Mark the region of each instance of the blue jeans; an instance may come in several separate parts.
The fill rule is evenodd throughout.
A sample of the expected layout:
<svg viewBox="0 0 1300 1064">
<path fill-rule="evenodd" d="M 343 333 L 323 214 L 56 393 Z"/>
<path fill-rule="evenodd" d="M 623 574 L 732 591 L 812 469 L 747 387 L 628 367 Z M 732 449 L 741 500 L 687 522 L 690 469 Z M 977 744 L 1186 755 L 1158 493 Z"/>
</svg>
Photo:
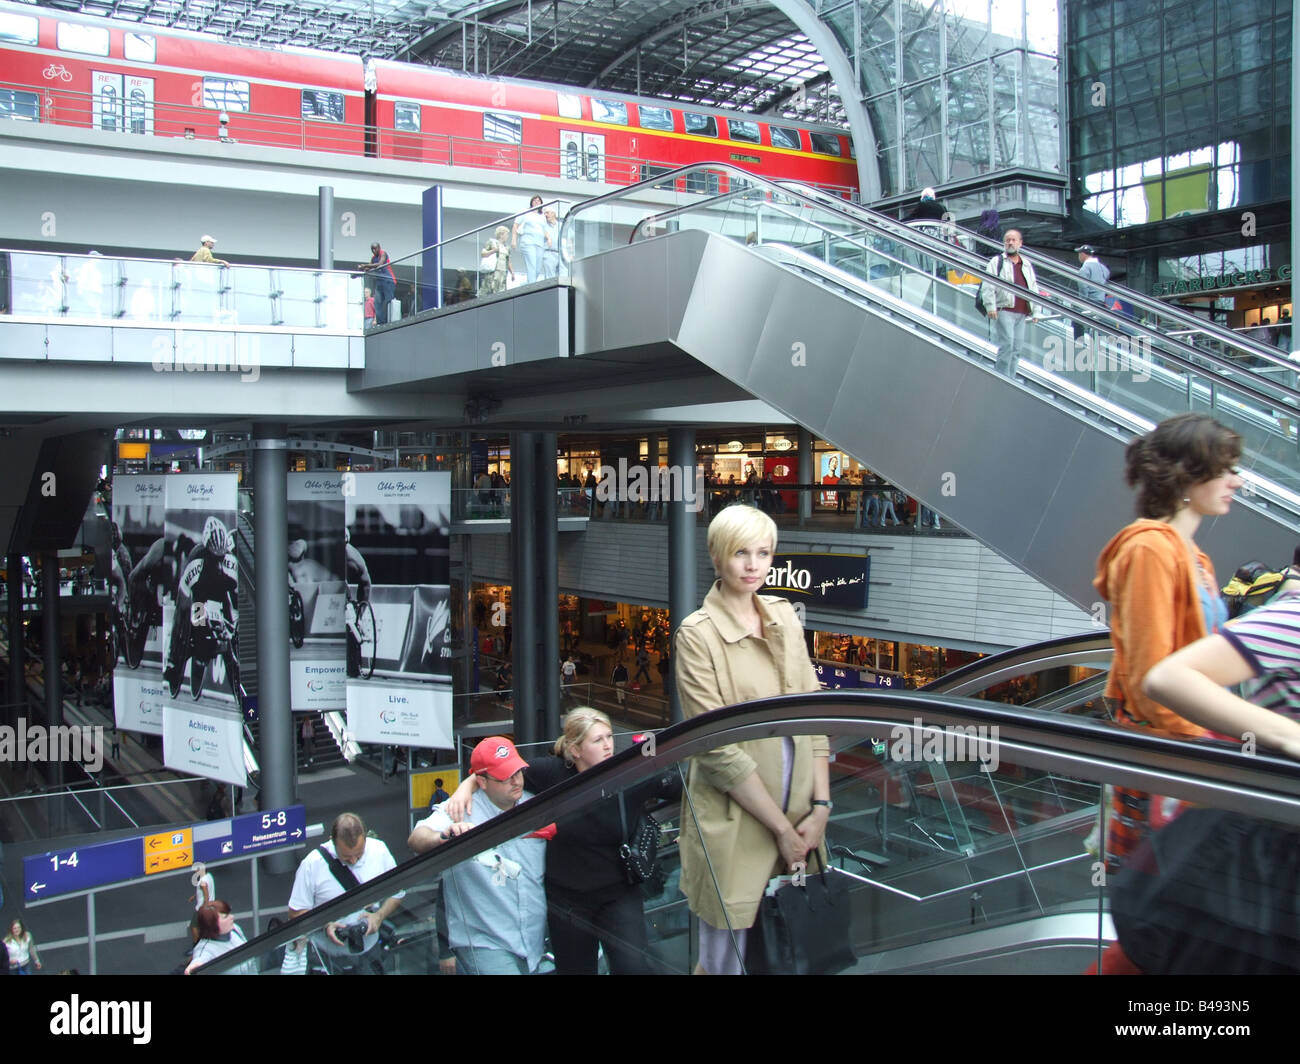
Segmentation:
<svg viewBox="0 0 1300 1064">
<path fill-rule="evenodd" d="M 1004 308 L 998 311 L 997 318 L 990 321 L 999 344 L 996 365 L 997 372 L 1014 380 L 1023 345 L 1027 316 Z"/>
<path fill-rule="evenodd" d="M 394 280 L 386 274 L 380 275 L 376 274 L 374 278 L 375 324 L 388 324 L 389 305 L 394 296 Z"/>
<path fill-rule="evenodd" d="M 468 947 L 458 947 L 454 949 L 456 955 L 458 974 L 473 975 L 530 975 L 526 959 L 504 950 Z"/>
<path fill-rule="evenodd" d="M 542 277 L 542 264 L 543 246 L 539 244 L 527 243 L 529 244 L 520 243 L 520 249 L 523 254 L 527 283 L 533 283 Z"/>
</svg>

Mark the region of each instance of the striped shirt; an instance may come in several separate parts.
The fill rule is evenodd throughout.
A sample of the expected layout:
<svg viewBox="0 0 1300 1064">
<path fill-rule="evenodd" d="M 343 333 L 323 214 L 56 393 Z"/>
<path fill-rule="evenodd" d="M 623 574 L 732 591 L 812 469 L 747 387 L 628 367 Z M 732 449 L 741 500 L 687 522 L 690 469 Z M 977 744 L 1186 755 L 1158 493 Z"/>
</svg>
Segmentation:
<svg viewBox="0 0 1300 1064">
<path fill-rule="evenodd" d="M 1300 718 L 1300 590 L 1280 595 L 1267 604 L 1226 625 L 1221 632 L 1249 665 L 1257 678 L 1243 684 L 1243 694 L 1252 704 Z"/>
</svg>

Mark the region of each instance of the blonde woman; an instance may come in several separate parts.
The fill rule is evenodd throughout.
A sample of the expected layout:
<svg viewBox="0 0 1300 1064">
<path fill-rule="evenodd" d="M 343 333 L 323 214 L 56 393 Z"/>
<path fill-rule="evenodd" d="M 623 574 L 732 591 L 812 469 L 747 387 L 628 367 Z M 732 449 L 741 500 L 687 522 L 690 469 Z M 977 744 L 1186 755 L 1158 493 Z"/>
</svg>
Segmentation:
<svg viewBox="0 0 1300 1064">
<path fill-rule="evenodd" d="M 700 922 L 699 973 L 739 974 L 748 936 L 768 881 L 821 847 L 830 811 L 828 741 L 824 736 L 758 739 L 721 747 L 692 758 L 688 787 L 690 802 L 683 802 L 680 844 L 683 891 Z M 790 604 L 780 597 L 760 595 L 774 556 L 778 533 L 771 517 L 752 507 L 735 505 L 723 509 L 708 526 L 708 549 L 718 577 L 700 609 L 681 622 L 673 662 L 678 692 L 685 717 L 765 697 L 820 689 L 805 646 L 803 629 Z"/>
<path fill-rule="evenodd" d="M 9 974 L 24 975 L 31 975 L 33 963 L 38 971 L 43 967 L 31 933 L 27 931 L 21 920 L 15 919 L 3 940 L 8 954 Z"/>
<path fill-rule="evenodd" d="M 677 775 L 658 776 L 596 800 L 579 812 L 560 819 L 547 847 L 545 881 L 551 942 L 557 974 L 596 975 L 598 946 L 603 947 L 611 975 L 652 974 L 641 886 L 627 884 L 619 851 L 650 799 L 675 797 L 681 791 Z M 605 713 L 590 707 L 576 707 L 565 716 L 563 733 L 554 744 L 554 757 L 535 757 L 524 771 L 524 788 L 537 795 L 611 758 L 614 752 L 613 728 Z M 447 804 L 446 811 L 453 821 L 463 818 L 462 806 L 478 785 L 476 776 L 470 776 Z"/>
<path fill-rule="evenodd" d="M 512 282 L 514 275 L 510 262 L 510 229 L 505 226 L 497 226 L 493 238 L 486 242 L 481 252 L 481 259 L 484 275 L 480 288 L 480 295 L 486 295 L 507 291 L 507 275 Z"/>
</svg>

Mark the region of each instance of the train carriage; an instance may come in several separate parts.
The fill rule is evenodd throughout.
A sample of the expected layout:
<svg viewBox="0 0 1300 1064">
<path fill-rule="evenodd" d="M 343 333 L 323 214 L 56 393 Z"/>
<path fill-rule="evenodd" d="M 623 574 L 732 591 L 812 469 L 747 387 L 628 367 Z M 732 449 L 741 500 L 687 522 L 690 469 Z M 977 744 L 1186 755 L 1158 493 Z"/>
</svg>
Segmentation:
<svg viewBox="0 0 1300 1064">
<path fill-rule="evenodd" d="M 0 3 L 0 117 L 84 127 L 111 133 L 228 140 L 280 148 L 361 155 L 412 162 L 490 169 L 598 184 L 629 184 L 690 163 L 723 161 L 774 179 L 792 179 L 849 193 L 858 186 L 850 139 L 839 130 L 733 112 L 719 112 L 612 94 L 584 93 L 522 81 L 479 78 L 423 66 L 379 60 L 365 65 L 359 57 L 291 48 L 268 49 L 239 46 L 210 36 Z M 692 176 L 693 191 L 715 191 L 704 174 Z"/>
</svg>

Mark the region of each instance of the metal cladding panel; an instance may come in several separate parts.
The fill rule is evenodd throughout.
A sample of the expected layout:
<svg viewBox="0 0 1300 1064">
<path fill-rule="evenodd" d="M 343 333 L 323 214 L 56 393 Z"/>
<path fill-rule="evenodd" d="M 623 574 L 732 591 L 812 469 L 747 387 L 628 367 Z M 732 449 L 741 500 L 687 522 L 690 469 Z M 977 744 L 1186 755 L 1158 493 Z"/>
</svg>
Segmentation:
<svg viewBox="0 0 1300 1064">
<path fill-rule="evenodd" d="M 169 329 L 117 328 L 112 330 L 112 361 L 119 363 L 172 364 L 174 349 L 174 331 Z M 165 362 L 158 361 L 165 353 Z"/>
<path fill-rule="evenodd" d="M 345 336 L 325 336 L 308 333 L 298 333 L 291 337 L 278 334 L 264 334 L 259 337 L 266 349 L 269 357 L 273 358 L 282 351 L 291 355 L 292 366 L 305 368 L 348 369 L 348 349 Z M 290 364 L 276 361 L 266 361 L 266 365 L 285 365 Z"/>
<path fill-rule="evenodd" d="M 256 368 L 302 366 L 326 368 L 346 368 L 337 353 L 346 350 L 342 337 L 314 337 L 310 335 L 262 334 L 240 336 L 237 352 L 239 366 Z M 329 361 L 317 361 L 328 356 Z"/>
<path fill-rule="evenodd" d="M 0 358 L 13 359 L 46 359 L 46 341 L 48 326 L 43 324 L 14 322 L 5 322 L 0 333 Z"/>
<path fill-rule="evenodd" d="M 45 357 L 52 361 L 110 361 L 112 346 L 111 340 L 112 326 L 49 324 L 48 329 L 48 346 Z"/>
<path fill-rule="evenodd" d="M 813 325 L 820 329 L 822 323 L 809 321 L 805 306 L 792 305 L 785 297 L 789 289 L 767 263 L 729 241 L 711 240 L 703 251 L 677 339 L 684 350 L 706 348 L 714 351 L 712 368 L 757 394 L 765 387 L 768 394 L 779 394 L 793 383 L 791 378 L 815 378 L 801 383 L 813 387 L 820 374 L 828 372 L 824 364 L 811 372 L 807 364 L 795 366 L 794 342 L 809 343 Z M 817 342 L 816 349 L 823 353 L 827 347 Z M 758 373 L 761 385 L 750 381 Z"/>
<path fill-rule="evenodd" d="M 420 382 L 480 370 L 497 367 L 507 365 L 567 356 L 569 344 L 568 288 L 559 286 L 526 293 L 509 299 L 483 302 L 452 312 L 405 322 L 399 327 L 377 331 L 365 337 L 365 357 L 358 390 Z"/>
</svg>

